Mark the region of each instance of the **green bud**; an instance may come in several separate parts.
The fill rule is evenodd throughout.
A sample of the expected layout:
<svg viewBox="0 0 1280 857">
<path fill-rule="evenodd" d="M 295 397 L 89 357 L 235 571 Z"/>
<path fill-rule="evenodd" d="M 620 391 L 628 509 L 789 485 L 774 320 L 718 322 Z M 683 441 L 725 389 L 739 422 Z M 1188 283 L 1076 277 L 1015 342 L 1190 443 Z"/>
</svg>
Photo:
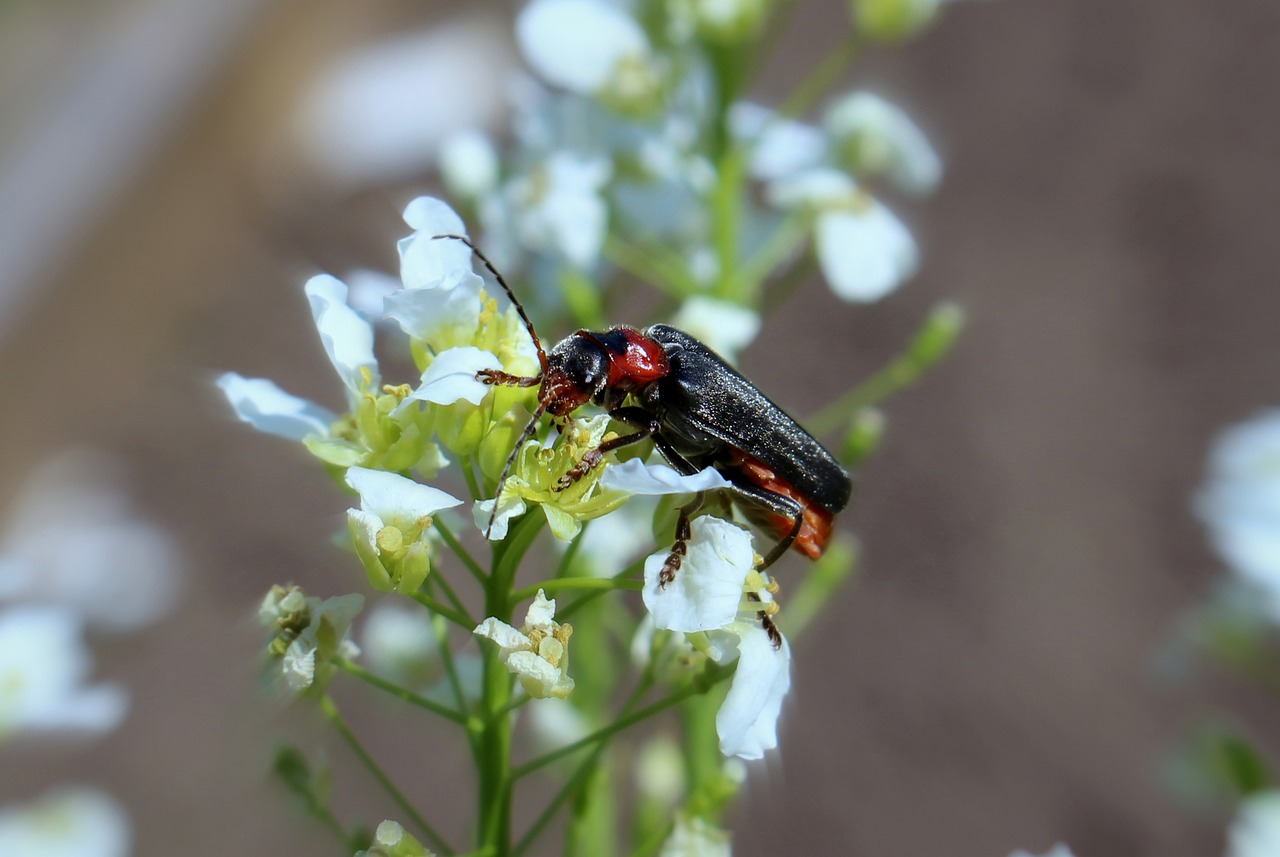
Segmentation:
<svg viewBox="0 0 1280 857">
<path fill-rule="evenodd" d="M 929 369 L 947 355 L 955 343 L 964 327 L 965 317 L 963 309 L 955 303 L 944 302 L 936 305 L 928 318 L 908 348 L 907 355 L 912 364 L 920 371 Z"/>
<path fill-rule="evenodd" d="M 875 408 L 863 408 L 855 414 L 845 435 L 841 452 L 841 460 L 849 468 L 855 467 L 877 450 L 883 437 L 885 426 L 885 420 L 882 412 Z"/>
<path fill-rule="evenodd" d="M 357 852 L 356 857 L 434 857 L 433 853 L 395 821 L 385 819 L 378 827 L 369 850 Z"/>
<path fill-rule="evenodd" d="M 707 41 L 723 44 L 738 44 L 754 39 L 759 33 L 766 19 L 770 0 L 692 0 L 694 16 L 699 35 Z"/>
<path fill-rule="evenodd" d="M 850 0 L 851 10 L 856 26 L 862 34 L 871 39 L 889 42 L 899 42 L 915 35 L 931 22 L 937 11 L 940 0 Z"/>
</svg>

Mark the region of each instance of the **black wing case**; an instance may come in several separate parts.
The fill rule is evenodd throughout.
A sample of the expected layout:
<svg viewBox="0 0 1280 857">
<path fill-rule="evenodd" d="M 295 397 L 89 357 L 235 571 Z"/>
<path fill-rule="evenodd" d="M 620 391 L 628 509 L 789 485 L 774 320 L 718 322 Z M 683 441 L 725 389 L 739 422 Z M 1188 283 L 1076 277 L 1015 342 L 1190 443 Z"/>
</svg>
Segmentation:
<svg viewBox="0 0 1280 857">
<path fill-rule="evenodd" d="M 653 325 L 644 333 L 664 345 L 673 371 L 655 384 L 661 421 L 676 433 L 693 439 L 708 435 L 739 449 L 774 469 L 778 474 L 808 498 L 835 512 L 847 506 L 852 490 L 851 477 L 838 461 L 794 420 L 699 340 L 666 325 Z"/>
</svg>

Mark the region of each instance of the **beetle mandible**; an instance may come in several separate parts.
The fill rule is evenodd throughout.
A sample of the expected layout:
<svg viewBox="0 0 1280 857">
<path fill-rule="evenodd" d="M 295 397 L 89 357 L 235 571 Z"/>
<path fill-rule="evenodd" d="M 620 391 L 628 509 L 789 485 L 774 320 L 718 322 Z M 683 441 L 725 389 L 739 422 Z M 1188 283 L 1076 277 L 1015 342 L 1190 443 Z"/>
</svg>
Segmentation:
<svg viewBox="0 0 1280 857">
<path fill-rule="evenodd" d="M 851 475 L 823 446 L 736 370 L 694 337 L 661 323 L 642 330 L 620 325 L 601 331 L 578 330 L 546 353 L 525 310 L 499 272 L 468 237 L 453 234 L 433 237 L 463 241 L 501 285 L 520 315 L 537 350 L 540 370 L 536 376 L 518 376 L 498 370 L 481 370 L 476 378 L 488 385 L 538 387 L 538 407 L 508 457 L 495 492 L 491 529 L 502 489 L 516 457 L 544 414 L 562 419 L 589 402 L 604 408 L 610 417 L 637 430 L 605 441 L 585 454 L 559 481 L 554 490 L 564 490 L 589 472 L 609 452 L 649 438 L 673 469 L 690 476 L 711 465 L 731 483 L 727 489 L 749 520 L 779 538 L 763 559 L 760 569 L 768 568 L 792 546 L 812 560 L 820 557 L 830 537 L 835 514 L 847 507 L 852 491 Z M 679 509 L 674 544 L 659 574 L 659 586 L 672 582 L 682 563 L 691 535 L 690 520 L 704 502 L 704 491 Z"/>
</svg>

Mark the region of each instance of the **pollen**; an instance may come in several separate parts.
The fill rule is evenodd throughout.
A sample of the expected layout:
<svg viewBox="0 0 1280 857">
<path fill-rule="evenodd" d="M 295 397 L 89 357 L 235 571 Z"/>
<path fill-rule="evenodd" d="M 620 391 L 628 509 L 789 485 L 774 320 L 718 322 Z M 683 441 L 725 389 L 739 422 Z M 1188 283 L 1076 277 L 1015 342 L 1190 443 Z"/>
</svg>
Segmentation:
<svg viewBox="0 0 1280 857">
<path fill-rule="evenodd" d="M 410 384 L 391 385 L 389 384 L 382 387 L 383 392 L 402 400 L 412 393 L 412 388 Z"/>
</svg>

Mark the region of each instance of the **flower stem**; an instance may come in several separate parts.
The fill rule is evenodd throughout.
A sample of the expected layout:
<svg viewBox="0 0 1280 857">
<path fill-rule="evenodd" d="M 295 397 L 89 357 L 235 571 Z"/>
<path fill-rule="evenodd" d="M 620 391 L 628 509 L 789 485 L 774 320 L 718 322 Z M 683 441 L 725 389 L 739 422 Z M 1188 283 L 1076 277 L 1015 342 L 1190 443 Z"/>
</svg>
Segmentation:
<svg viewBox="0 0 1280 857">
<path fill-rule="evenodd" d="M 411 822 L 416 825 L 423 836 L 432 842 L 433 846 L 449 855 L 455 852 L 435 830 L 416 810 L 358 740 L 338 711 L 330 696 L 326 695 L 320 698 L 321 709 L 359 759 Z"/>
<path fill-rule="evenodd" d="M 446 606 L 431 596 L 421 592 L 410 593 L 411 598 L 434 613 L 470 631 L 476 627 L 476 621 L 466 614 L 458 612 L 451 608 Z"/>
<path fill-rule="evenodd" d="M 429 590 L 437 586 L 443 591 L 446 597 L 460 615 L 468 620 L 474 628 L 475 620 L 470 614 L 466 606 L 461 600 L 444 575 L 437 574 L 429 576 L 424 584 Z M 428 591 L 426 594 L 434 596 L 433 592 Z"/>
<path fill-rule="evenodd" d="M 538 591 L 542 590 L 549 595 L 562 590 L 601 590 L 605 591 L 622 590 L 639 591 L 643 589 L 643 581 L 636 579 L 602 578 L 589 577 L 566 577 L 546 581 L 516 591 L 511 597 L 514 603 L 536 596 Z"/>
<path fill-rule="evenodd" d="M 573 538 L 558 564 L 554 577 L 558 579 L 566 577 L 574 561 L 580 550 L 588 528 L 591 522 L 587 521 L 582 524 L 577 535 Z"/>
<path fill-rule="evenodd" d="M 563 608 L 557 611 L 558 618 L 562 621 L 584 606 L 612 589 L 595 589 L 588 592 Z M 617 582 L 633 578 L 643 569 L 645 558 L 640 558 L 608 580 Z M 630 589 L 634 587 L 615 587 Z"/>
<path fill-rule="evenodd" d="M 461 725 L 467 725 L 467 717 L 460 712 L 416 694 L 394 683 L 375 675 L 349 660 L 338 658 L 332 661 L 337 667 L 366 682 L 396 697 Z"/>
</svg>

